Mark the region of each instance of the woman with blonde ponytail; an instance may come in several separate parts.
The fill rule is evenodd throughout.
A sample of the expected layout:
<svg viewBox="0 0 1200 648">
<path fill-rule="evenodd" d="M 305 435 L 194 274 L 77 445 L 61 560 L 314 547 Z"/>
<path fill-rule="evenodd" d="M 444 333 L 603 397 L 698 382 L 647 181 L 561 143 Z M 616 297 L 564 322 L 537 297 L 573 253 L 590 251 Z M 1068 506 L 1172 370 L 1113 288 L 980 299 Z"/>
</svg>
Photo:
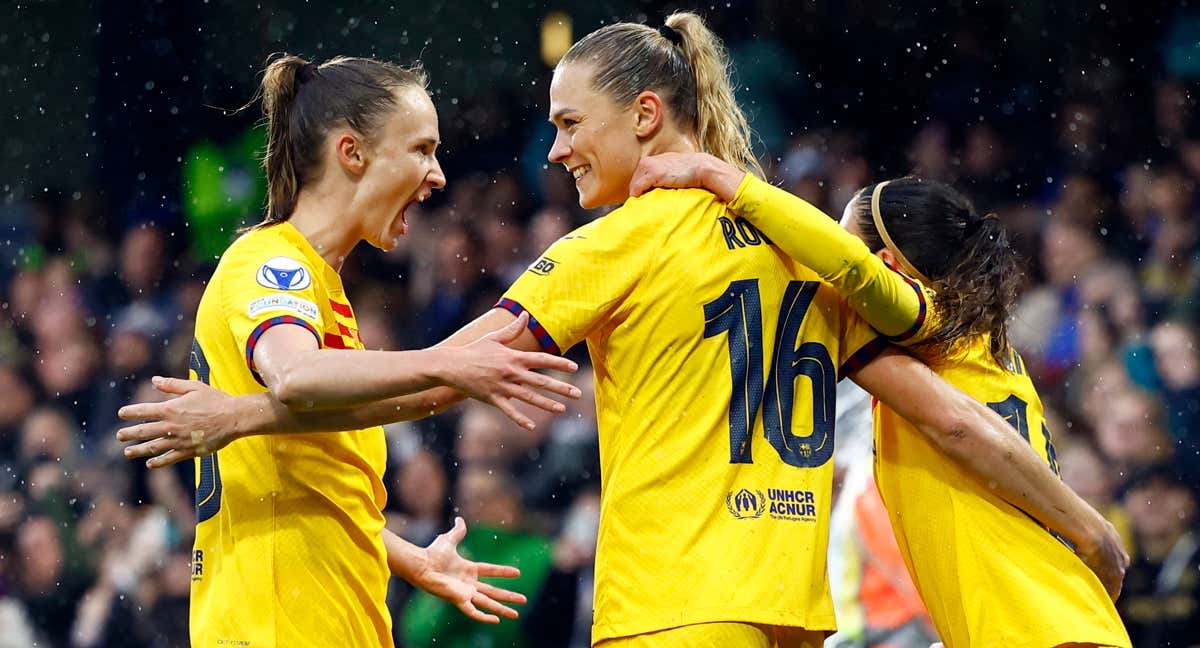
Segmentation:
<svg viewBox="0 0 1200 648">
<path fill-rule="evenodd" d="M 574 176 L 581 206 L 618 208 L 558 240 L 512 285 L 496 306 L 443 343 L 457 344 L 528 322 L 512 347 L 558 354 L 585 340 L 594 365 L 603 488 L 596 560 L 593 643 L 608 648 L 668 647 L 816 648 L 836 626 L 825 567 L 833 483 L 833 423 L 836 380 L 847 375 L 925 431 L 1000 493 L 1023 492 L 1054 477 L 1027 444 L 1013 443 L 1002 419 L 940 380 L 914 359 L 894 351 L 812 271 L 783 256 L 749 221 L 734 217 L 712 193 L 702 190 L 656 190 L 631 199 L 628 187 L 641 158 L 665 152 L 708 152 L 746 173 L 757 173 L 748 124 L 734 99 L 724 47 L 698 16 L 679 12 L 657 27 L 631 23 L 609 24 L 578 41 L 557 65 L 550 90 L 550 119 L 558 131 L 548 157 Z M 241 431 L 279 424 L 278 408 L 243 397 L 221 402 L 220 410 L 235 413 Z M 1029 511 L 1055 507 L 1074 512 L 1079 502 L 1033 498 Z M 996 452 L 1012 458 L 1004 462 L 978 460 Z"/>
<path fill-rule="evenodd" d="M 142 442 L 125 450 L 128 457 L 149 457 L 152 469 L 197 456 L 196 524 L 192 574 L 190 631 L 192 646 L 393 646 L 391 622 L 385 600 L 391 573 L 452 602 L 473 619 L 492 623 L 518 614 L 501 602 L 524 603 L 524 596 L 480 582 L 479 576 L 515 577 L 517 569 L 465 560 L 455 548 L 466 532 L 462 518 L 427 548 L 415 547 L 384 528 L 386 444 L 381 423 L 424 417 L 468 396 L 493 404 L 527 427 L 533 424 L 509 402 L 515 397 L 556 413 L 563 405 L 538 393 L 577 397 L 578 389 L 532 370 L 550 368 L 573 372 L 575 364 L 556 356 L 512 350 L 505 345 L 524 330 L 525 320 L 465 345 L 402 352 L 366 351 L 339 275 L 344 260 L 361 240 L 387 250 L 406 232 L 405 210 L 446 184 L 435 154 L 439 139 L 437 116 L 421 71 L 370 59 L 338 57 L 319 64 L 284 55 L 266 66 L 260 93 L 269 133 L 264 161 L 269 189 L 266 217 L 225 251 L 200 301 L 189 381 L 156 379 L 158 389 L 181 396 L 163 407 L 139 403 L 122 409 L 121 417 L 149 421 L 120 431 L 119 440 Z M 234 411 L 219 408 L 180 422 L 165 420 L 164 412 L 187 411 L 219 390 L 251 400 L 251 407 L 276 413 L 272 424 L 251 430 Z M 202 434 L 200 426 L 223 418 L 229 422 L 221 434 Z"/>
</svg>

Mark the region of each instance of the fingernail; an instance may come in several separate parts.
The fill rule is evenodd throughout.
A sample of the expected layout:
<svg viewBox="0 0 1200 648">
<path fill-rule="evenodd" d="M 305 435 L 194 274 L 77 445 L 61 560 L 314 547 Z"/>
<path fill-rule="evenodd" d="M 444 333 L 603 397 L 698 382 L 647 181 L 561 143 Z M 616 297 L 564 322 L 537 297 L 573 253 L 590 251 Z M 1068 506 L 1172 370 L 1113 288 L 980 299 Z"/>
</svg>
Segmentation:
<svg viewBox="0 0 1200 648">
<path fill-rule="evenodd" d="M 572 395 L 575 397 L 581 397 L 582 393 L 580 389 L 575 387 L 572 391 Z"/>
<path fill-rule="evenodd" d="M 132 453 L 132 449 L 130 448 L 125 448 L 124 451 L 123 451 L 126 456 L 130 456 Z"/>
</svg>

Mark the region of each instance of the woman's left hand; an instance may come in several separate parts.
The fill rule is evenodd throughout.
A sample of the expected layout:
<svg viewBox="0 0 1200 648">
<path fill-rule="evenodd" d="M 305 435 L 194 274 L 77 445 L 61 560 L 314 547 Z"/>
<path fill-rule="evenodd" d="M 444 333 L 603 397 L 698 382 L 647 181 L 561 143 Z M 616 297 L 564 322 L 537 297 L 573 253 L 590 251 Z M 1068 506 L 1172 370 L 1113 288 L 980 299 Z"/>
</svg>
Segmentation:
<svg viewBox="0 0 1200 648">
<path fill-rule="evenodd" d="M 502 603 L 523 604 L 528 601 L 524 595 L 481 582 L 479 577 L 517 578 L 520 574 L 516 567 L 471 561 L 461 556 L 456 548 L 466 534 L 466 525 L 462 518 L 458 516 L 452 529 L 438 536 L 425 550 L 427 557 L 426 565 L 410 579 L 413 584 L 453 604 L 469 618 L 486 623 L 499 623 L 499 615 L 511 619 L 519 618 L 518 612 Z"/>
<path fill-rule="evenodd" d="M 641 158 L 630 182 L 630 195 L 636 197 L 654 188 L 703 188 L 713 193 L 723 202 L 729 202 L 734 199 L 745 172 L 711 155 L 703 153 L 662 153 Z"/>
</svg>

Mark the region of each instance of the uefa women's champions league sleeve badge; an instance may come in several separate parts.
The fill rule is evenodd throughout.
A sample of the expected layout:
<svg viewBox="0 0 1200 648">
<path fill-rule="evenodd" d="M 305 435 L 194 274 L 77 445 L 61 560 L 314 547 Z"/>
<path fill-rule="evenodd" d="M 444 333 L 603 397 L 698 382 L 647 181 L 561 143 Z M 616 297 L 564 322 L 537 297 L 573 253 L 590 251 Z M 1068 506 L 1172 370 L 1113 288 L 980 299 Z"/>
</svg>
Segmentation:
<svg viewBox="0 0 1200 648">
<path fill-rule="evenodd" d="M 301 262 L 288 257 L 278 256 L 270 259 L 259 268 L 256 274 L 257 283 L 268 288 L 287 291 L 296 290 L 303 290 L 311 285 L 311 273 Z"/>
</svg>

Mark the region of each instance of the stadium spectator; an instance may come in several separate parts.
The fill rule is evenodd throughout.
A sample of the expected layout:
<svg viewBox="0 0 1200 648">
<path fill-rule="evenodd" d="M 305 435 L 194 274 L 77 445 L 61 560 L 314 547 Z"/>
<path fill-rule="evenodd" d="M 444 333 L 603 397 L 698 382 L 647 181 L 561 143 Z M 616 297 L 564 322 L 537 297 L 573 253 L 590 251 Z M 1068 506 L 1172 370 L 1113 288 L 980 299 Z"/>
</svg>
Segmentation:
<svg viewBox="0 0 1200 648">
<path fill-rule="evenodd" d="M 1200 533 L 1197 529 L 1197 494 L 1182 482 L 1174 471 L 1161 467 L 1152 467 L 1132 478 L 1124 497 L 1124 502 L 1133 522 L 1136 546 L 1136 556 L 1127 572 L 1123 594 L 1117 603 L 1136 648 L 1149 648 L 1190 645 L 1200 638 L 1200 579 Z"/>
</svg>

